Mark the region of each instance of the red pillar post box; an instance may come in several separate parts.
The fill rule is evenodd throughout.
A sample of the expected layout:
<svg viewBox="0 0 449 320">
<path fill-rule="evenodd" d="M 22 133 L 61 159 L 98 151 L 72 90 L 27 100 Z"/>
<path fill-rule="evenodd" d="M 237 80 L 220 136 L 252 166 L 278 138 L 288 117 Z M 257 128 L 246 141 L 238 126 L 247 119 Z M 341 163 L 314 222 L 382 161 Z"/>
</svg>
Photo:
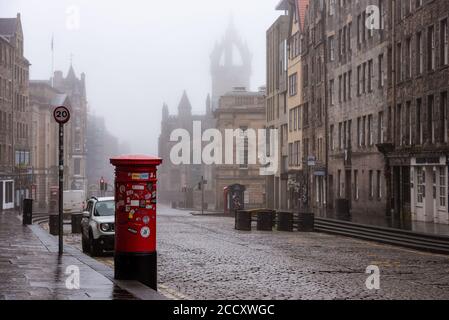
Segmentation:
<svg viewBox="0 0 449 320">
<path fill-rule="evenodd" d="M 157 262 L 156 239 L 156 200 L 157 166 L 162 163 L 162 159 L 150 156 L 132 155 L 115 157 L 110 159 L 111 164 L 115 166 L 115 234 L 114 273 L 115 279 L 126 280 L 137 280 L 152 288 L 157 290 Z"/>
</svg>

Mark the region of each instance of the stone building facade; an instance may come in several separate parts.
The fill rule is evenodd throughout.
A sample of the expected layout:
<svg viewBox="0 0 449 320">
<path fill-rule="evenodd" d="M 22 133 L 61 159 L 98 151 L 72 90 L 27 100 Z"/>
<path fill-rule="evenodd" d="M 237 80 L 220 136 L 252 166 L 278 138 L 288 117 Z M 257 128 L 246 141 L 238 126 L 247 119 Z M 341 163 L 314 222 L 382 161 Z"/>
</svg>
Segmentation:
<svg viewBox="0 0 449 320">
<path fill-rule="evenodd" d="M 265 100 L 265 91 L 253 92 L 249 92 L 242 88 L 236 88 L 232 91 L 227 93 L 219 99 L 219 106 L 214 112 L 214 116 L 216 120 L 216 127 L 221 133 L 223 139 L 222 164 L 214 164 L 215 198 L 215 205 L 216 209 L 222 210 L 226 207 L 229 208 L 229 203 L 225 203 L 225 189 L 237 184 L 244 187 L 244 192 L 242 202 L 246 208 L 263 208 L 266 204 L 266 177 L 260 174 L 260 162 L 255 163 L 249 160 L 256 154 L 250 154 L 251 151 L 249 139 L 251 139 L 249 132 L 251 128 L 257 136 L 258 129 L 266 128 Z M 231 150 L 226 148 L 230 142 L 225 140 L 227 129 L 234 131 L 235 136 L 232 143 L 232 153 L 233 159 L 232 164 L 227 162 L 226 158 Z M 241 139 L 242 143 L 237 143 L 237 139 Z M 235 129 L 240 129 L 240 132 L 235 133 Z"/>
<path fill-rule="evenodd" d="M 58 189 L 58 153 L 59 133 L 58 126 L 53 117 L 53 111 L 55 107 L 63 105 L 71 109 L 71 104 L 70 100 L 66 94 L 62 93 L 51 87 L 50 81 L 44 81 L 32 80 L 30 83 L 30 113 L 32 126 L 31 127 L 31 137 L 32 153 L 31 164 L 33 168 L 33 182 L 34 186 L 33 203 L 36 209 L 41 210 L 51 209 L 53 200 L 52 195 L 52 190 Z M 64 139 L 65 146 L 64 159 L 65 189 L 68 189 L 68 178 L 70 158 L 70 151 L 71 131 L 72 122 L 68 122 L 65 126 L 65 135 Z"/>
<path fill-rule="evenodd" d="M 388 178 L 391 188 L 388 206 L 397 218 L 411 218 L 412 220 L 445 224 L 449 224 L 448 205 L 448 158 L 449 154 L 448 133 L 448 120 L 449 60 L 448 30 L 449 2 L 443 0 L 406 2 L 395 1 L 388 16 L 392 24 L 391 44 L 389 48 L 389 59 L 394 62 L 389 70 L 388 85 L 388 100 L 385 111 L 388 116 L 388 139 L 382 150 L 386 155 L 389 172 Z"/>
<path fill-rule="evenodd" d="M 67 94 L 70 99 L 72 107 L 71 120 L 72 123 L 70 135 L 72 140 L 70 143 L 71 148 L 69 152 L 71 156 L 68 165 L 69 174 L 68 177 L 68 189 L 75 190 L 82 190 L 87 191 L 86 164 L 86 136 L 87 114 L 86 79 L 84 72 L 79 79 L 76 75 L 72 64 L 65 78 L 62 71 L 56 71 L 52 80 L 53 87 L 59 91 Z"/>
<path fill-rule="evenodd" d="M 276 151 L 280 156 L 276 174 L 267 177 L 266 185 L 267 187 L 267 207 L 273 209 L 287 209 L 288 204 L 287 199 L 288 141 L 287 85 L 288 81 L 287 64 L 287 44 L 289 24 L 288 16 L 286 13 L 288 7 L 282 5 L 277 7 L 278 10 L 283 10 L 284 12 L 267 31 L 267 72 L 266 95 L 266 112 L 267 128 L 278 130 L 278 148 Z"/>
<path fill-rule="evenodd" d="M 329 102 L 328 106 L 329 122 L 329 199 L 331 204 L 336 199 L 343 198 L 348 200 L 353 213 L 361 213 L 365 215 L 385 215 L 387 199 L 385 177 L 385 162 L 376 145 L 384 143 L 386 137 L 385 126 L 385 113 L 387 90 L 386 73 L 389 39 L 388 35 L 389 21 L 385 17 L 384 1 L 371 2 L 362 0 L 357 2 L 347 2 L 344 6 L 337 3 L 330 4 L 326 13 L 327 20 L 326 37 L 328 45 L 328 61 L 327 65 L 329 82 Z M 371 13 L 367 8 L 374 3 L 381 9 L 381 30 L 371 30 L 366 27 L 366 21 Z"/>
<path fill-rule="evenodd" d="M 303 91 L 306 87 L 304 84 L 304 78 L 305 74 L 303 64 L 303 56 L 301 50 L 301 38 L 305 25 L 305 10 L 307 3 L 303 3 L 296 1 L 290 3 L 289 9 L 290 13 L 288 39 L 288 47 L 287 58 L 288 66 L 287 70 L 288 78 L 287 108 L 288 126 L 287 150 L 288 160 L 288 209 L 297 209 L 304 205 L 308 183 L 306 174 L 304 170 L 304 154 L 301 149 L 306 147 L 303 138 L 303 131 L 306 127 L 306 123 L 302 116 L 308 112 L 303 110 L 310 107 L 304 100 L 306 96 Z M 284 1 L 284 5 L 289 4 Z"/>
<path fill-rule="evenodd" d="M 31 119 L 29 115 L 29 95 L 28 91 L 29 69 L 30 64 L 24 56 L 24 39 L 20 14 L 13 18 L 0 18 L 0 136 L 0 210 L 10 209 L 21 206 L 21 199 L 31 196 L 32 190 L 31 147 Z"/>
<path fill-rule="evenodd" d="M 201 180 L 201 175 L 209 182 L 206 188 L 206 202 L 209 207 L 213 207 L 214 202 L 213 193 L 209 184 L 212 183 L 211 171 L 206 169 L 203 164 L 193 164 L 193 152 L 201 152 L 190 147 L 189 154 L 190 163 L 175 164 L 171 162 L 170 154 L 172 149 L 179 141 L 170 141 L 170 137 L 173 132 L 178 129 L 186 130 L 190 138 L 190 145 L 193 145 L 194 123 L 200 124 L 202 131 L 214 127 L 214 122 L 211 107 L 211 102 L 209 96 L 206 102 L 206 112 L 202 115 L 198 115 L 192 114 L 192 106 L 185 90 L 178 105 L 178 113 L 175 115 L 170 115 L 168 107 L 165 103 L 162 109 L 161 133 L 159 139 L 159 155 L 164 161 L 158 170 L 159 182 L 158 188 L 159 192 L 159 201 L 166 203 L 173 203 L 188 208 L 201 207 L 201 201 L 194 201 L 194 197 L 198 190 L 198 184 Z"/>
<path fill-rule="evenodd" d="M 301 71 L 300 80 L 289 78 L 289 90 L 299 91 L 303 102 L 290 100 L 289 109 L 300 103 L 301 118 L 289 111 L 289 133 L 302 126 L 300 133 L 290 134 L 289 142 L 301 141 L 302 145 L 300 158 L 312 160 L 309 190 L 311 203 L 315 209 L 323 208 L 332 212 L 335 200 L 340 198 L 348 200 L 353 213 L 376 218 L 391 217 L 395 220 L 448 223 L 448 161 L 447 94 L 449 82 L 449 56 L 447 21 L 449 14 L 448 1 L 428 0 L 419 1 L 379 0 L 339 1 L 287 0 L 280 3 L 289 6 L 290 24 L 294 22 L 297 15 L 304 25 L 299 36 Z M 296 53 L 295 28 L 290 31 L 289 54 Z M 299 155 L 293 151 L 289 163 L 295 162 Z M 289 60 L 289 69 L 293 69 L 296 62 L 294 58 Z M 306 169 L 299 166 L 298 171 L 307 176 Z"/>
</svg>

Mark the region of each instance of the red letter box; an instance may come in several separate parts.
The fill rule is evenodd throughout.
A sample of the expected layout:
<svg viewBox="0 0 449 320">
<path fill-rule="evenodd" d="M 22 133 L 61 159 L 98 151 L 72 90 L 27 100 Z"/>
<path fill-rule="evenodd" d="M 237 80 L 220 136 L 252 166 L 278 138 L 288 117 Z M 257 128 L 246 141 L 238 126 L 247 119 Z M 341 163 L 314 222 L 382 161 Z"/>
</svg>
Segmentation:
<svg viewBox="0 0 449 320">
<path fill-rule="evenodd" d="M 157 166 L 163 161 L 159 158 L 150 156 L 132 155 L 134 156 L 121 156 L 110 159 L 111 164 L 115 166 L 115 252 L 114 256 L 115 264 L 115 278 L 125 280 L 138 280 L 156 290 L 157 286 L 157 264 L 156 241 L 156 207 L 157 203 L 156 192 L 156 179 Z"/>
</svg>

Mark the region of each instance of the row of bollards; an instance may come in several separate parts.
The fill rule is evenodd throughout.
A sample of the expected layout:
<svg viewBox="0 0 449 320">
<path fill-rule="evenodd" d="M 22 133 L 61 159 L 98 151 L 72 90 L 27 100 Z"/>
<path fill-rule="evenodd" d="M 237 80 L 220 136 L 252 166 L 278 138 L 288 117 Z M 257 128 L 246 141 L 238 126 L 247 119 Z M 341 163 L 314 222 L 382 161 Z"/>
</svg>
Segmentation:
<svg viewBox="0 0 449 320">
<path fill-rule="evenodd" d="M 257 221 L 256 229 L 259 231 L 272 231 L 274 226 L 278 231 L 293 232 L 295 228 L 299 231 L 304 232 L 314 232 L 314 213 L 304 212 L 277 212 L 273 210 L 260 209 L 258 210 L 237 210 L 235 216 L 235 229 L 242 231 L 252 231 L 252 221 Z"/>
<path fill-rule="evenodd" d="M 72 234 L 80 234 L 81 232 L 81 227 L 82 213 L 72 213 L 71 216 L 71 230 Z M 49 233 L 52 235 L 59 235 L 59 215 L 57 214 L 52 214 L 50 215 L 49 216 Z"/>
<path fill-rule="evenodd" d="M 33 218 L 33 199 L 24 199 L 23 204 L 23 225 L 31 225 Z M 81 234 L 81 227 L 82 213 L 71 213 L 71 230 L 73 234 Z M 49 233 L 53 235 L 59 235 L 59 214 L 49 214 Z"/>
</svg>

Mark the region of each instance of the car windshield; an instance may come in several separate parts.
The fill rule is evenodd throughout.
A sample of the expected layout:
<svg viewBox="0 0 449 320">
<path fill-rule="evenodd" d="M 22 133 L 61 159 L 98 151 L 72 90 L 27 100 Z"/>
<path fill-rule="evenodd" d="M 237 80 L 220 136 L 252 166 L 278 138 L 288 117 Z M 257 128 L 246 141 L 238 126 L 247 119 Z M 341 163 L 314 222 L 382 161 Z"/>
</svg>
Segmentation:
<svg viewBox="0 0 449 320">
<path fill-rule="evenodd" d="M 113 216 L 115 213 L 115 201 L 111 200 L 112 201 L 107 201 L 97 202 L 96 206 L 95 207 L 95 216 Z"/>
</svg>

